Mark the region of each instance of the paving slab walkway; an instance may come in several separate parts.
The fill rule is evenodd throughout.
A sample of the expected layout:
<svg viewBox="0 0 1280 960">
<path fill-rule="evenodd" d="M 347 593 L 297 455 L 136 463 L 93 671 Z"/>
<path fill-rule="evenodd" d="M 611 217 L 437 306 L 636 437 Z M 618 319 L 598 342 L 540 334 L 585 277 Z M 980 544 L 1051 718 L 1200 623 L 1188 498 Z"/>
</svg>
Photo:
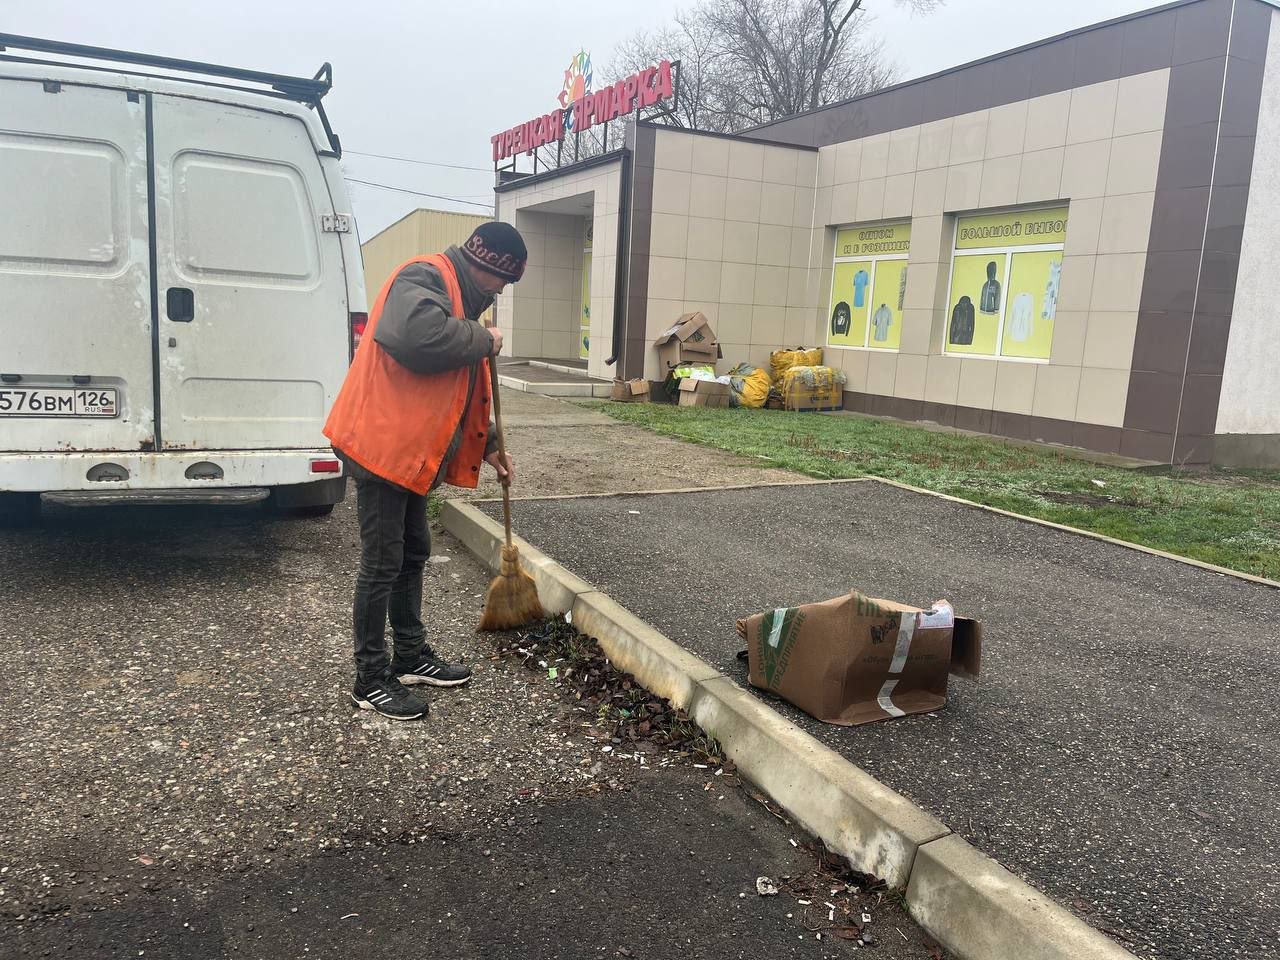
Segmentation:
<svg viewBox="0 0 1280 960">
<path fill-rule="evenodd" d="M 890 786 L 913 799 L 975 845 L 1140 955 L 1151 958 L 1280 958 L 1280 812 L 1279 658 L 1280 591 L 1169 560 L 871 481 L 693 493 L 527 501 L 516 504 L 516 525 L 525 538 L 728 675 L 746 684 L 734 620 L 768 608 L 830 598 L 855 586 L 875 595 L 920 604 L 945 596 L 964 614 L 982 619 L 988 632 L 983 680 L 977 685 L 953 680 L 951 704 L 941 713 L 850 729 L 819 724 L 775 700 L 779 710 Z M 702 449 L 684 444 L 684 464 Z"/>
</svg>

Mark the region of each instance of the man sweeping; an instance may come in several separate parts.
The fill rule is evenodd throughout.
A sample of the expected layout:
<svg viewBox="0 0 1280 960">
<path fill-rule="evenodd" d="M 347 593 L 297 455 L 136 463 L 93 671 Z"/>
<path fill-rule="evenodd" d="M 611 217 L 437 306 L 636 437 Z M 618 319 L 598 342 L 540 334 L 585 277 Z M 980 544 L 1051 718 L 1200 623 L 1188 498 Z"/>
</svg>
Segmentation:
<svg viewBox="0 0 1280 960">
<path fill-rule="evenodd" d="M 519 231 L 505 222 L 488 222 L 477 228 L 463 246 L 408 261 L 386 282 L 371 310 L 365 334 L 323 430 L 355 482 L 362 549 L 353 610 L 355 673 L 353 703 L 397 720 L 414 720 L 429 714 L 428 700 L 405 685 L 458 686 L 470 680 L 471 669 L 442 659 L 427 641 L 421 615 L 424 566 L 431 553 L 426 494 L 441 483 L 476 488 L 482 461 L 491 464 L 506 488 L 515 477 L 512 462 L 499 448 L 489 413 L 493 395 L 490 367 L 502 349 L 502 334 L 478 322 L 497 294 L 521 278 L 528 257 Z M 393 636 L 393 654 L 388 656 L 384 631 L 389 618 Z"/>
</svg>

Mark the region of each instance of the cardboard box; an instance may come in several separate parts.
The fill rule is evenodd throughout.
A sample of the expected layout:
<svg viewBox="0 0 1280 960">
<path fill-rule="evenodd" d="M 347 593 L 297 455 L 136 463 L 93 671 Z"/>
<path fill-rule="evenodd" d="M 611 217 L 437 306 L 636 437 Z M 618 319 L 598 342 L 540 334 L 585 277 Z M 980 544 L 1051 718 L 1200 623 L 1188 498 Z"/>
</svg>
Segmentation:
<svg viewBox="0 0 1280 960">
<path fill-rule="evenodd" d="M 613 382 L 611 393 L 611 400 L 621 402 L 648 402 L 650 398 L 650 383 L 644 379 L 623 380 L 618 379 Z"/>
<path fill-rule="evenodd" d="M 686 363 L 715 363 L 723 354 L 714 332 L 704 314 L 700 312 L 682 314 L 676 323 L 665 331 L 655 340 L 654 345 L 658 351 L 660 372 L 664 377 L 668 370 Z"/>
<path fill-rule="evenodd" d="M 678 406 L 730 407 L 731 391 L 729 385 L 715 381 L 703 380 L 686 377 L 679 381 Z"/>
<path fill-rule="evenodd" d="M 939 601 L 928 611 L 856 593 L 794 608 L 779 609 L 738 621 L 738 634 L 748 642 L 749 681 L 753 686 L 775 693 L 821 721 L 842 725 L 857 725 L 904 715 L 932 712 L 945 706 L 949 673 L 976 679 L 980 671 L 982 638 L 981 623 L 956 616 L 947 601 Z"/>
</svg>

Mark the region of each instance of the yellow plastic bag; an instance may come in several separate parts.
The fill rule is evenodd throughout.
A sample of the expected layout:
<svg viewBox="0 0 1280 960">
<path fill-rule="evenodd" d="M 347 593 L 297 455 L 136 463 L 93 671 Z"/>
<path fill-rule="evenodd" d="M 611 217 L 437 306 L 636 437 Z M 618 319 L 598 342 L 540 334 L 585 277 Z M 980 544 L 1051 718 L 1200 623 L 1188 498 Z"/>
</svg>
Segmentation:
<svg viewBox="0 0 1280 960">
<path fill-rule="evenodd" d="M 763 408 L 767 399 L 771 384 L 769 374 L 763 369 L 747 364 L 742 364 L 730 371 L 730 384 L 733 395 L 733 405 L 751 408 Z"/>
<path fill-rule="evenodd" d="M 809 349 L 797 348 L 777 351 L 770 354 L 771 375 L 774 382 L 780 381 L 788 370 L 795 366 L 816 367 L 821 366 L 823 359 L 822 347 Z"/>
<path fill-rule="evenodd" d="M 780 390 L 786 410 L 824 410 L 841 408 L 843 400 L 843 389 L 847 381 L 847 376 L 843 371 L 821 366 L 793 366 L 783 374 Z"/>
</svg>

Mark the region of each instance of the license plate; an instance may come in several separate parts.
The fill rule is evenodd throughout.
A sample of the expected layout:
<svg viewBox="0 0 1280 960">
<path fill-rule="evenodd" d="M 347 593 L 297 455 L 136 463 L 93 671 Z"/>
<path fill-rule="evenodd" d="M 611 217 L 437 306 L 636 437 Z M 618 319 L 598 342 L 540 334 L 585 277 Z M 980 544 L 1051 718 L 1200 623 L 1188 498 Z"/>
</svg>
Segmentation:
<svg viewBox="0 0 1280 960">
<path fill-rule="evenodd" d="M 117 392 L 114 388 L 69 388 L 5 387 L 0 389 L 0 416 L 29 417 L 68 417 L 113 418 L 118 415 Z"/>
</svg>

